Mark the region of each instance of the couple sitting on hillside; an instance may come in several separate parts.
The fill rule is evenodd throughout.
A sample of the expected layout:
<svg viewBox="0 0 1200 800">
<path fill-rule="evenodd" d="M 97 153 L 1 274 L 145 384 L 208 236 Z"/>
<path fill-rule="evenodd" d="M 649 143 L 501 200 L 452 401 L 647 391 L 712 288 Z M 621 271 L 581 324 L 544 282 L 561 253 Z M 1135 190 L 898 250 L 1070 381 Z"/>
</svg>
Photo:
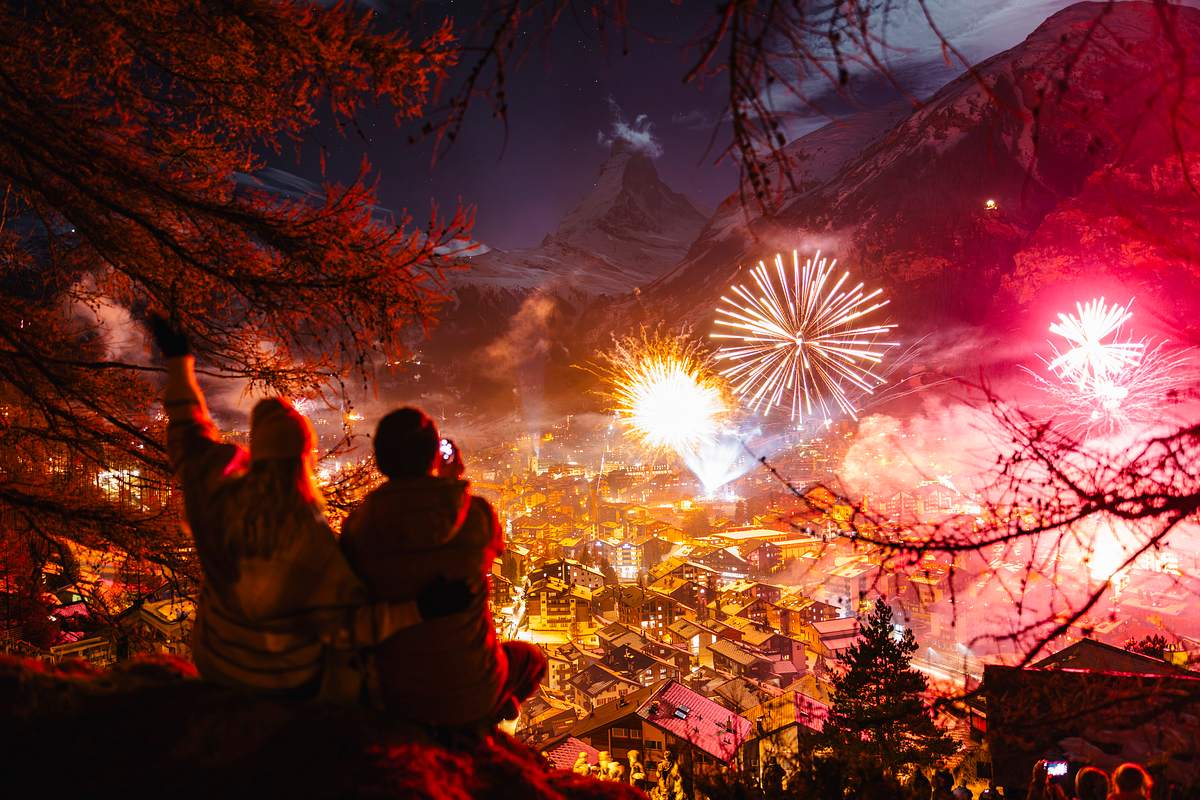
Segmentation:
<svg viewBox="0 0 1200 800">
<path fill-rule="evenodd" d="M 496 641 L 488 605 L 488 578 L 494 557 L 504 549 L 496 514 L 486 501 L 469 494 L 460 457 L 448 462 L 439 457 L 439 435 L 433 421 L 416 409 L 400 409 L 381 420 L 374 443 L 377 466 L 387 479 L 345 522 L 340 546 L 326 520 L 314 474 L 316 438 L 310 422 L 283 399 L 261 400 L 252 411 L 249 450 L 221 441 L 197 384 L 187 339 L 161 317 L 151 317 L 152 333 L 167 362 L 167 447 L 171 465 L 183 487 L 185 510 L 204 575 L 192 637 L 195 664 L 205 679 L 291 697 L 371 703 L 402 719 L 440 726 L 488 726 L 513 717 L 545 673 L 545 657 L 530 644 Z"/>
</svg>

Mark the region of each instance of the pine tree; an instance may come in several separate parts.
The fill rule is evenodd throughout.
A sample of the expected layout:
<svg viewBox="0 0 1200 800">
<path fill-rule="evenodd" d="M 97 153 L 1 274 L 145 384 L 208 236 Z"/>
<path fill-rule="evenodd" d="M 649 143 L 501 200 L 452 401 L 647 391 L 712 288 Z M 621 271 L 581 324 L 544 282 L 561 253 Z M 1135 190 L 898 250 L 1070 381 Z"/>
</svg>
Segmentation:
<svg viewBox="0 0 1200 800">
<path fill-rule="evenodd" d="M 1171 644 L 1162 634 L 1150 634 L 1140 640 L 1130 639 L 1124 644 L 1124 649 L 1154 658 L 1163 659 Z"/>
<path fill-rule="evenodd" d="M 864 768 L 877 767 L 892 774 L 910 765 L 927 766 L 954 750 L 954 742 L 937 728 L 924 698 L 928 686 L 924 675 L 911 667 L 911 659 L 918 646 L 910 629 L 897 638 L 892 623 L 892 612 L 885 600 L 879 599 L 861 627 L 861 639 L 839 657 L 847 670 L 833 681 L 833 701 L 823 733 L 825 743 L 838 758 L 843 758 Z"/>
</svg>

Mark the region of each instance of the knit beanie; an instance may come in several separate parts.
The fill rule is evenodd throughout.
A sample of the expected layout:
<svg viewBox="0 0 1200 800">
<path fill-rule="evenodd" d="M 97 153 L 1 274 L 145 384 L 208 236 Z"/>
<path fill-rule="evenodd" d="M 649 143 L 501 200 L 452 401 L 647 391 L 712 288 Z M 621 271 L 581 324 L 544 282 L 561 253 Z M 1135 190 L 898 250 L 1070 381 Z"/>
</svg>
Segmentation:
<svg viewBox="0 0 1200 800">
<path fill-rule="evenodd" d="M 298 458 L 314 449 L 316 438 L 311 423 L 284 398 L 268 398 L 260 401 L 255 405 L 251 415 L 250 442 L 250 461 Z"/>
</svg>

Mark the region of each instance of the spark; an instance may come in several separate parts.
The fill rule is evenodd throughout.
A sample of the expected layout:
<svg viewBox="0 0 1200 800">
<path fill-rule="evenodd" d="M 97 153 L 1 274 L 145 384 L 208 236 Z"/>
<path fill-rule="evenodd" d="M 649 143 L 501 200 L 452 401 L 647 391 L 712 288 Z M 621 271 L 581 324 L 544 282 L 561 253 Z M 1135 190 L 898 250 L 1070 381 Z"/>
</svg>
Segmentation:
<svg viewBox="0 0 1200 800">
<path fill-rule="evenodd" d="M 707 355 L 685 336 L 650 334 L 643 332 L 641 336 L 620 340 L 604 358 L 608 365 L 606 375 L 610 388 L 607 394 L 619 419 L 631 437 L 650 449 L 671 449 L 682 455 L 703 450 L 714 441 L 729 410 L 723 382 L 709 367 Z"/>
<path fill-rule="evenodd" d="M 870 393 L 886 382 L 875 370 L 882 363 L 886 350 L 898 343 L 880 341 L 876 338 L 896 328 L 891 324 L 866 324 L 865 318 L 888 304 L 881 290 L 866 291 L 862 282 L 847 288 L 849 273 L 833 278 L 836 261 L 822 258 L 819 251 L 801 266 L 798 251 L 794 251 L 791 273 L 785 269 L 782 255 L 776 255 L 773 271 L 762 261 L 751 272 L 756 289 L 733 285 L 730 296 L 722 296 L 716 323 L 722 331 L 711 334 L 712 338 L 732 342 L 718 350 L 716 359 L 730 363 L 720 374 L 731 382 L 733 390 L 753 411 L 768 414 L 774 408 L 788 407 L 792 421 L 820 414 L 828 422 L 838 410 L 855 419 L 858 412 L 846 389 Z"/>
</svg>

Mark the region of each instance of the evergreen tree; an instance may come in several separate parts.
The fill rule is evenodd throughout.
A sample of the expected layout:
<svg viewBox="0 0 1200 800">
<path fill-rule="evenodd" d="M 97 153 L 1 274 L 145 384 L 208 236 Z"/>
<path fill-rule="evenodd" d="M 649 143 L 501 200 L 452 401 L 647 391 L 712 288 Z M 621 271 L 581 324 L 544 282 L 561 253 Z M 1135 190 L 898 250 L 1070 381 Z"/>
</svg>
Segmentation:
<svg viewBox="0 0 1200 800">
<path fill-rule="evenodd" d="M 1140 640 L 1130 639 L 1124 644 L 1124 649 L 1158 659 L 1164 659 L 1170 644 L 1162 634 L 1151 634 Z"/>
<path fill-rule="evenodd" d="M 863 767 L 876 766 L 892 774 L 910 765 L 927 766 L 954 750 L 954 742 L 937 728 L 923 696 L 927 689 L 926 677 L 911 667 L 911 659 L 918 646 L 910 629 L 897 638 L 893 629 L 891 608 L 880 598 L 861 627 L 862 638 L 839 657 L 847 670 L 833 681 L 833 701 L 823 733 L 825 743 L 835 755 Z"/>
</svg>

